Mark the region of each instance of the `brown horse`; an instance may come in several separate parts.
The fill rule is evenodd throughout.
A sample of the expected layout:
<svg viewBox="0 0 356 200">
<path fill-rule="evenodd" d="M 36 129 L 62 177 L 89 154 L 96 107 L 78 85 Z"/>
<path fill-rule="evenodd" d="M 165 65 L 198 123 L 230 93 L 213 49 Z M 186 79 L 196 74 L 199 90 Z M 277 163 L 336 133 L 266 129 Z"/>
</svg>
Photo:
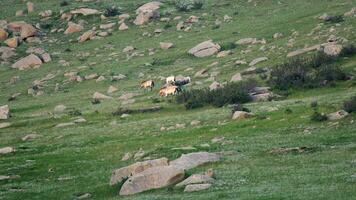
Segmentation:
<svg viewBox="0 0 356 200">
<path fill-rule="evenodd" d="M 160 88 L 159 95 L 162 97 L 167 97 L 169 95 L 176 95 L 180 90 L 181 89 L 177 86 L 169 86 L 165 87 L 161 89 Z"/>
<path fill-rule="evenodd" d="M 154 89 L 155 84 L 153 80 L 149 80 L 141 82 L 140 87 L 140 88 L 147 89 L 149 88 L 152 92 L 153 87 Z"/>
</svg>

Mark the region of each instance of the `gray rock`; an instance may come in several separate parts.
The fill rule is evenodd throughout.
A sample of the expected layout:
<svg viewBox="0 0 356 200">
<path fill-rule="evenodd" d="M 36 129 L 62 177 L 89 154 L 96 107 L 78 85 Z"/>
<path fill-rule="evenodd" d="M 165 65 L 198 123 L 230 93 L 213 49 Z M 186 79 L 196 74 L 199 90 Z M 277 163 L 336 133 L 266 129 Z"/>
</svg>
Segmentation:
<svg viewBox="0 0 356 200">
<path fill-rule="evenodd" d="M 247 112 L 241 111 L 235 111 L 232 118 L 234 120 L 238 120 L 250 118 L 254 115 L 252 114 Z"/>
<path fill-rule="evenodd" d="M 259 63 L 265 61 L 269 60 L 268 59 L 267 57 L 259 57 L 261 58 L 257 58 L 250 62 L 249 65 L 250 66 L 254 66 Z"/>
<path fill-rule="evenodd" d="M 23 141 L 33 140 L 38 138 L 42 136 L 41 135 L 35 134 L 29 134 L 25 136 L 22 138 L 22 142 Z"/>
<path fill-rule="evenodd" d="M 213 55 L 219 52 L 221 48 L 220 45 L 214 43 L 210 40 L 203 42 L 194 47 L 188 51 L 188 53 L 193 55 L 196 57 L 205 57 Z"/>
<path fill-rule="evenodd" d="M 207 175 L 203 174 L 195 174 L 193 175 L 192 175 L 183 181 L 177 184 L 176 187 L 180 187 L 193 184 L 197 184 L 212 183 L 216 180 L 215 179 Z"/>
<path fill-rule="evenodd" d="M 11 153 L 15 152 L 15 149 L 12 147 L 3 147 L 5 148 L 0 148 L 0 155 L 10 154 Z"/>
<path fill-rule="evenodd" d="M 120 195 L 130 195 L 138 193 L 149 190 L 163 188 L 177 183 L 184 179 L 184 174 L 185 174 L 183 169 L 177 168 L 174 166 L 157 166 L 159 167 L 154 167 L 146 170 L 133 176 L 126 181 L 123 185 L 120 191 Z"/>
<path fill-rule="evenodd" d="M 204 152 L 198 152 L 194 153 L 184 154 L 179 158 L 177 159 L 172 161 L 169 163 L 171 166 L 175 166 L 182 169 L 187 170 L 194 168 L 198 166 L 213 162 L 216 162 L 220 160 L 220 156 L 214 153 Z"/>
<path fill-rule="evenodd" d="M 145 162 L 138 162 L 126 167 L 121 168 L 113 171 L 110 181 L 110 185 L 114 185 L 121 182 L 125 179 L 132 176 L 144 171 L 150 168 L 160 166 L 168 166 L 168 159 L 166 158 L 160 158 L 160 159 L 144 161 Z"/>
<path fill-rule="evenodd" d="M 328 120 L 332 120 L 331 121 L 335 120 L 339 120 L 344 118 L 348 116 L 349 114 L 349 113 L 343 110 L 338 111 L 333 113 L 328 114 L 327 116 Z"/>
<path fill-rule="evenodd" d="M 193 192 L 209 189 L 212 185 L 208 183 L 206 184 L 197 184 L 187 185 L 184 190 L 184 192 Z"/>
<path fill-rule="evenodd" d="M 5 106 L 0 106 L 0 120 L 5 120 L 9 118 L 10 116 L 10 110 L 8 105 L 3 105 Z"/>
</svg>

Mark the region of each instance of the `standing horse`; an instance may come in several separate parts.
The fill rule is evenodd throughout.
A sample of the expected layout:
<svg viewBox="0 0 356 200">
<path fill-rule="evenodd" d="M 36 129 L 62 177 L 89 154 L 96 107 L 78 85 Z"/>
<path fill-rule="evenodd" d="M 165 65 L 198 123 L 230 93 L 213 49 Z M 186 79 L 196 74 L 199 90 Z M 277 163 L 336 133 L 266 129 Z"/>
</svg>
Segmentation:
<svg viewBox="0 0 356 200">
<path fill-rule="evenodd" d="M 153 87 L 154 89 L 155 84 L 153 80 L 147 80 L 149 81 L 145 81 L 141 82 L 140 87 L 141 88 L 146 89 L 149 88 L 152 92 Z"/>
</svg>

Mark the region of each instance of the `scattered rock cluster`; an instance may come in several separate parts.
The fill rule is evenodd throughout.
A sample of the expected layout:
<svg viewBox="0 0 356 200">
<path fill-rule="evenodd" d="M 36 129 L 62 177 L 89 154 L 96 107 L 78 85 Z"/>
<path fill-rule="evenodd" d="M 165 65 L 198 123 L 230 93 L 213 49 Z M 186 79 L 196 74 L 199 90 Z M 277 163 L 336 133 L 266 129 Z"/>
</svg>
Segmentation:
<svg viewBox="0 0 356 200">
<path fill-rule="evenodd" d="M 129 166 L 114 170 L 110 180 L 110 185 L 115 185 L 125 180 L 120 190 L 120 195 L 130 195 L 139 193 L 144 191 L 161 188 L 173 185 L 177 187 L 185 187 L 184 192 L 190 192 L 197 191 L 209 188 L 214 181 L 214 175 L 212 170 L 210 170 L 204 174 L 196 174 L 185 179 L 185 171 L 208 163 L 220 161 L 220 157 L 218 154 L 205 152 L 198 152 L 196 153 L 184 154 L 176 160 L 170 161 L 166 158 L 162 158 L 154 160 L 150 160 L 136 163 Z"/>
</svg>

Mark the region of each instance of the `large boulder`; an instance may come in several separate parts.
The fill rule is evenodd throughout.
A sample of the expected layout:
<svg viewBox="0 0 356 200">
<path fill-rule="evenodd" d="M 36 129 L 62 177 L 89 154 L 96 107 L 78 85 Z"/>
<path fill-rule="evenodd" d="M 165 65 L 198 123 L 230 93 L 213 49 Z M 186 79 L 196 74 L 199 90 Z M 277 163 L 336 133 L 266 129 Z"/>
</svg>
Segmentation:
<svg viewBox="0 0 356 200">
<path fill-rule="evenodd" d="M 234 120 L 238 120 L 250 118 L 254 115 L 253 114 L 243 111 L 235 111 L 232 118 Z"/>
<path fill-rule="evenodd" d="M 109 23 L 107 24 L 102 24 L 100 25 L 100 29 L 111 29 L 117 24 L 115 23 Z"/>
<path fill-rule="evenodd" d="M 319 50 L 321 46 L 322 45 L 317 44 L 319 45 L 316 45 L 308 47 L 301 49 L 296 50 L 291 52 L 287 54 L 287 57 L 292 57 L 307 53 L 313 51 Z"/>
<path fill-rule="evenodd" d="M 31 37 L 33 37 L 37 35 L 37 29 L 31 25 L 29 24 L 25 24 L 21 26 L 21 28 L 20 35 L 21 39 L 25 39 Z"/>
<path fill-rule="evenodd" d="M 31 54 L 19 60 L 10 67 L 17 69 L 22 70 L 28 69 L 41 67 L 39 66 L 42 65 L 42 60 L 40 58 L 33 54 Z"/>
<path fill-rule="evenodd" d="M 160 42 L 160 48 L 164 50 L 166 50 L 171 48 L 175 45 L 173 43 L 167 42 Z"/>
<path fill-rule="evenodd" d="M 10 154 L 11 153 L 15 152 L 15 149 L 12 147 L 3 147 L 5 148 L 0 148 L 0 155 Z"/>
<path fill-rule="evenodd" d="M 156 1 L 152 1 L 154 2 L 150 2 L 145 4 L 141 6 L 136 10 L 136 14 L 138 14 L 147 10 L 150 10 L 155 11 L 159 9 L 162 4 L 163 3 Z"/>
<path fill-rule="evenodd" d="M 259 40 L 256 38 L 244 38 L 239 40 L 235 43 L 239 45 L 243 45 L 258 44 L 266 44 L 266 41 L 264 39 L 260 40 Z"/>
<path fill-rule="evenodd" d="M 85 16 L 89 15 L 93 15 L 100 14 L 100 12 L 99 11 L 95 9 L 85 8 L 81 8 L 74 10 L 70 11 L 71 14 L 80 14 Z"/>
<path fill-rule="evenodd" d="M 344 12 L 344 16 L 349 17 L 355 17 L 356 15 L 356 7 L 353 8 L 349 11 L 345 13 Z"/>
<path fill-rule="evenodd" d="M 242 80 L 242 78 L 241 73 L 237 73 L 233 76 L 232 77 L 230 81 L 233 82 L 237 82 Z"/>
<path fill-rule="evenodd" d="M 138 162 L 126 167 L 121 168 L 113 171 L 110 181 L 110 185 L 114 185 L 121 182 L 127 178 L 142 172 L 150 168 L 160 166 L 168 166 L 168 159 L 166 158 L 159 158 L 161 159 L 150 160 L 142 162 Z"/>
<path fill-rule="evenodd" d="M 81 35 L 78 39 L 78 42 L 81 43 L 86 41 L 89 40 L 93 39 L 96 34 L 96 32 L 92 30 L 88 30 L 90 31 L 87 31 Z"/>
<path fill-rule="evenodd" d="M 212 183 L 216 180 L 215 179 L 206 174 L 195 174 L 188 177 L 188 178 L 181 182 L 176 185 L 176 187 L 180 187 L 192 184 L 199 184 L 208 183 Z"/>
<path fill-rule="evenodd" d="M 139 25 L 143 25 L 149 22 L 150 20 L 151 19 L 159 16 L 159 12 L 157 11 L 160 7 L 163 4 L 160 2 L 156 2 L 157 1 L 153 2 L 147 3 L 137 9 L 136 12 L 138 14 L 135 20 L 134 19 L 134 24 Z"/>
<path fill-rule="evenodd" d="M 30 13 L 34 12 L 34 3 L 32 2 L 27 2 L 27 12 Z"/>
<path fill-rule="evenodd" d="M 8 34 L 7 31 L 6 31 L 2 28 L 0 28 L 0 41 L 3 41 L 7 39 L 8 38 Z"/>
<path fill-rule="evenodd" d="M 4 120 L 9 118 L 10 116 L 10 110 L 8 105 L 3 105 L 5 106 L 0 106 L 0 120 Z"/>
<path fill-rule="evenodd" d="M 257 65 L 257 64 L 268 60 L 268 58 L 266 57 L 259 57 L 261 58 L 257 58 L 253 60 L 249 63 L 249 66 L 253 66 Z"/>
<path fill-rule="evenodd" d="M 198 166 L 203 165 L 207 163 L 216 162 L 220 160 L 220 156 L 218 154 L 206 152 L 196 152 L 194 153 L 184 154 L 179 158 L 170 162 L 169 164 L 172 166 L 186 170 L 188 170 Z"/>
<path fill-rule="evenodd" d="M 217 90 L 215 89 L 223 88 L 223 85 L 216 81 L 214 81 L 209 87 L 210 91 Z"/>
<path fill-rule="evenodd" d="M 12 57 L 16 55 L 16 53 L 15 53 L 13 48 L 7 47 L 0 47 L 0 55 L 1 55 L 0 59 L 5 60 L 5 61 Z"/>
<path fill-rule="evenodd" d="M 8 24 L 7 25 L 7 29 L 8 29 L 13 32 L 20 32 L 22 27 L 22 26 L 28 24 L 24 21 L 14 21 L 16 22 L 12 22 Z"/>
<path fill-rule="evenodd" d="M 151 19 L 158 15 L 156 11 L 149 10 L 145 10 L 145 11 L 139 13 L 134 21 L 134 24 L 137 25 L 143 25 L 149 22 L 150 20 Z"/>
<path fill-rule="evenodd" d="M 332 120 L 331 121 L 335 120 L 339 120 L 344 118 L 349 115 L 349 113 L 343 110 L 338 111 L 333 113 L 328 114 L 327 116 L 328 120 Z"/>
<path fill-rule="evenodd" d="M 339 44 L 331 43 L 324 45 L 324 53 L 330 56 L 336 56 L 340 55 L 343 49 L 343 46 Z"/>
<path fill-rule="evenodd" d="M 17 22 L 13 22 L 9 23 L 7 27 L 10 31 L 15 32 L 20 32 L 20 35 L 21 39 L 25 39 L 31 37 L 33 37 L 37 35 L 37 29 L 30 24 L 27 23 L 23 21 L 15 21 Z"/>
<path fill-rule="evenodd" d="M 187 185 L 184 190 L 184 192 L 193 192 L 209 189 L 212 185 L 210 183 L 206 183 L 204 184 L 197 184 Z"/>
<path fill-rule="evenodd" d="M 108 96 L 98 92 L 95 92 L 93 95 L 93 99 L 99 100 L 112 99 L 112 97 Z"/>
<path fill-rule="evenodd" d="M 68 22 L 68 26 L 64 33 L 64 34 L 68 35 L 66 34 L 70 34 L 82 31 L 84 28 L 84 27 L 78 24 L 72 22 Z"/>
<path fill-rule="evenodd" d="M 18 47 L 19 43 L 19 39 L 16 37 L 12 37 L 14 38 L 10 38 L 4 41 L 4 42 L 7 46 L 11 48 L 15 48 Z"/>
<path fill-rule="evenodd" d="M 188 51 L 188 53 L 193 55 L 196 57 L 205 57 L 213 55 L 219 52 L 221 48 L 220 45 L 214 43 L 210 40 L 203 42 L 194 47 Z"/>
<path fill-rule="evenodd" d="M 125 22 L 121 23 L 120 27 L 119 25 L 119 30 L 122 31 L 127 30 L 130 28 L 124 23 Z"/>
<path fill-rule="evenodd" d="M 123 185 L 120 191 L 120 195 L 130 195 L 139 193 L 144 191 L 166 187 L 177 183 L 184 179 L 185 174 L 183 169 L 172 166 L 159 166 L 157 167 L 150 168 L 129 178 Z"/>
</svg>

